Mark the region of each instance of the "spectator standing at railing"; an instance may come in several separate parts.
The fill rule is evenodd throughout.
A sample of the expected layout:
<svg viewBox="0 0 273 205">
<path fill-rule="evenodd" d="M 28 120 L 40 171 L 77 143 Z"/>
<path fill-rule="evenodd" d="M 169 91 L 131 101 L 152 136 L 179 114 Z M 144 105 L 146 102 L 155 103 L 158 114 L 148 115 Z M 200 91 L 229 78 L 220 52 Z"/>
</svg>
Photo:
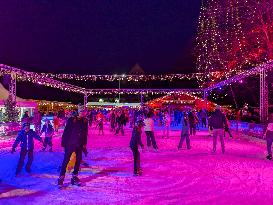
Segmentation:
<svg viewBox="0 0 273 205">
<path fill-rule="evenodd" d="M 273 135 L 273 114 L 271 113 L 269 117 L 269 122 L 267 128 L 265 132 L 264 137 L 266 140 L 267 144 L 267 148 L 268 156 L 266 157 L 268 160 L 272 160 L 272 151 Z"/>
</svg>

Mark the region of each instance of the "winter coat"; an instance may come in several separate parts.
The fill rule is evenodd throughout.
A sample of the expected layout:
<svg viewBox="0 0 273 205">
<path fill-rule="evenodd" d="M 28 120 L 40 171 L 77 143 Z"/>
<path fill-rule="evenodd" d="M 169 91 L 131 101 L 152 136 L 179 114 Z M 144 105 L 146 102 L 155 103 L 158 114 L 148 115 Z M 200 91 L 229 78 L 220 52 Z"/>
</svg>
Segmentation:
<svg viewBox="0 0 273 205">
<path fill-rule="evenodd" d="M 138 147 L 139 144 L 142 148 L 144 146 L 141 140 L 141 131 L 140 133 L 136 127 L 133 129 L 131 140 L 130 141 L 130 145 L 131 149 L 137 149 Z"/>
<path fill-rule="evenodd" d="M 81 148 L 87 144 L 88 126 L 88 122 L 87 118 L 71 117 L 68 120 L 63 133 L 62 137 L 62 141 L 61 143 L 62 147 L 70 149 L 79 148 Z"/>
<path fill-rule="evenodd" d="M 44 134 L 45 132 L 45 137 L 52 137 L 52 136 L 54 132 L 53 126 L 50 124 L 49 123 L 47 128 L 47 125 L 45 125 L 47 124 L 43 125 L 41 132 L 41 136 L 43 132 Z"/>
<path fill-rule="evenodd" d="M 219 110 L 216 110 L 212 115 L 210 120 L 210 124 L 213 128 L 214 129 L 223 129 L 224 127 L 228 127 L 225 115 Z"/>
<path fill-rule="evenodd" d="M 21 143 L 21 149 L 28 150 L 33 150 L 34 148 L 34 142 L 33 137 L 41 142 L 42 142 L 42 138 L 34 131 L 31 129 L 27 132 L 24 131 L 26 130 L 21 130 L 18 134 L 18 135 L 12 147 L 14 149 L 16 148 L 19 143 Z"/>
<path fill-rule="evenodd" d="M 191 111 L 188 116 L 190 125 L 196 125 L 197 124 L 199 120 L 197 116 L 195 115 L 197 114 L 192 113 Z"/>
<path fill-rule="evenodd" d="M 151 118 L 146 118 L 144 121 L 145 126 L 144 127 L 144 131 L 153 131 L 154 129 L 154 120 Z"/>
<path fill-rule="evenodd" d="M 189 135 L 189 123 L 188 119 L 184 119 L 186 118 L 182 119 L 182 130 L 181 134 L 182 136 L 187 135 Z"/>
</svg>

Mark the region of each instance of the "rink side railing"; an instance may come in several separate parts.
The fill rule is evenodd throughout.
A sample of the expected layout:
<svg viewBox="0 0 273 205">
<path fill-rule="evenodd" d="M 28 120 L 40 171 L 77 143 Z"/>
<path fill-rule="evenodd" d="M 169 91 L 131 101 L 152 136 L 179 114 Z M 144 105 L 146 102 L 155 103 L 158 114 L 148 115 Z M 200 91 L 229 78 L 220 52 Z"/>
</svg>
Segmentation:
<svg viewBox="0 0 273 205">
<path fill-rule="evenodd" d="M 266 128 L 266 124 L 258 124 L 246 122 L 236 121 L 230 120 L 230 129 L 233 131 L 250 136 L 262 139 Z"/>
<path fill-rule="evenodd" d="M 230 127 L 231 131 L 236 132 L 254 137 L 260 138 L 262 139 L 266 128 L 266 124 L 259 124 L 237 121 L 230 120 Z M 0 136 L 4 136 L 13 135 L 17 134 L 21 127 L 20 123 L 0 123 Z"/>
</svg>

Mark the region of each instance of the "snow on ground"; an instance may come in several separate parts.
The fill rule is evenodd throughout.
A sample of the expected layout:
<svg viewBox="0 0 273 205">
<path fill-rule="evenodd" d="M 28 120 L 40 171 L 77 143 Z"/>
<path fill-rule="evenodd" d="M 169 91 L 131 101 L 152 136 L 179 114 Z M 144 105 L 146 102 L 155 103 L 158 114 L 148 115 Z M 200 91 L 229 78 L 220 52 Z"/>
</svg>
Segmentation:
<svg viewBox="0 0 273 205">
<path fill-rule="evenodd" d="M 254 140 L 237 136 L 235 139 L 225 138 L 226 144 L 226 153 L 222 155 L 219 142 L 217 154 L 211 154 L 212 138 L 207 136 L 207 131 L 199 131 L 197 136 L 191 138 L 192 150 L 186 150 L 183 143 L 184 149 L 178 151 L 177 147 L 180 137 L 178 129 L 172 131 L 170 139 L 162 139 L 160 128 L 156 132 L 156 138 L 159 148 L 159 152 L 147 151 L 141 152 L 141 163 L 143 170 L 143 176 L 137 177 L 133 176 L 133 161 L 132 154 L 128 146 L 131 134 L 131 130 L 127 128 L 124 136 L 115 136 L 106 129 L 105 136 L 97 136 L 97 130 L 89 129 L 89 155 L 85 160 L 89 163 L 89 167 L 82 168 L 79 176 L 86 185 L 82 187 L 75 187 L 70 185 L 71 174 L 67 174 L 65 181 L 66 186 L 63 190 L 59 190 L 56 185 L 58 170 L 63 158 L 63 153 L 60 144 L 60 135 L 54 138 L 54 153 L 41 152 L 41 146 L 38 141 L 35 147 L 34 161 L 32 167 L 32 174 L 28 174 L 23 170 L 20 176 L 16 178 L 14 174 L 19 155 L 19 147 L 14 155 L 9 153 L 13 140 L 0 140 L 0 204 L 8 205 L 19 204 L 140 204 L 189 204 L 193 205 L 212 204 L 220 205 L 225 204 L 273 204 L 273 163 L 265 159 L 265 143 L 260 140 Z M 146 146 L 146 137 L 143 132 L 142 141 Z"/>
</svg>

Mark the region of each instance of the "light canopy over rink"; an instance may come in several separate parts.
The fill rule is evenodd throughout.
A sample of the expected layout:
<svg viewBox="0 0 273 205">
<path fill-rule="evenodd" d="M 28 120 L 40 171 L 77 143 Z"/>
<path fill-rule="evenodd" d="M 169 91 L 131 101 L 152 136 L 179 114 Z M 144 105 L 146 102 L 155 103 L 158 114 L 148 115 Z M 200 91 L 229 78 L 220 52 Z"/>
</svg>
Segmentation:
<svg viewBox="0 0 273 205">
<path fill-rule="evenodd" d="M 226 153 L 222 155 L 218 141 L 217 154 L 212 154 L 212 138 L 207 136 L 207 131 L 198 132 L 196 137 L 191 137 L 192 150 L 186 150 L 184 141 L 183 150 L 177 150 L 181 131 L 173 130 L 170 135 L 170 139 L 162 139 L 162 131 L 157 128 L 155 134 L 159 150 L 158 152 L 141 152 L 141 165 L 143 169 L 143 176 L 133 177 L 133 157 L 129 145 L 131 134 L 131 129 L 125 128 L 125 136 L 116 136 L 108 131 L 108 126 L 105 126 L 105 136 L 97 136 L 98 130 L 90 129 L 88 146 L 89 156 L 83 159 L 89 163 L 89 167 L 81 168 L 79 176 L 86 186 L 76 187 L 70 185 L 71 174 L 66 174 L 65 187 L 62 191 L 57 188 L 56 183 L 59 174 L 58 170 L 63 158 L 63 153 L 60 144 L 60 136 L 54 137 L 54 153 L 38 151 L 42 148 L 38 142 L 35 147 L 34 160 L 32 167 L 32 175 L 23 171 L 19 177 L 14 177 L 16 165 L 19 157 L 19 148 L 15 154 L 10 154 L 10 150 L 13 140 L 1 140 L 0 163 L 0 204 L 197 204 L 241 204 L 273 204 L 273 163 L 265 159 L 266 151 L 265 142 L 259 139 L 241 138 L 230 139 L 226 137 Z M 142 140 L 146 149 L 146 135 L 142 132 Z"/>
</svg>

